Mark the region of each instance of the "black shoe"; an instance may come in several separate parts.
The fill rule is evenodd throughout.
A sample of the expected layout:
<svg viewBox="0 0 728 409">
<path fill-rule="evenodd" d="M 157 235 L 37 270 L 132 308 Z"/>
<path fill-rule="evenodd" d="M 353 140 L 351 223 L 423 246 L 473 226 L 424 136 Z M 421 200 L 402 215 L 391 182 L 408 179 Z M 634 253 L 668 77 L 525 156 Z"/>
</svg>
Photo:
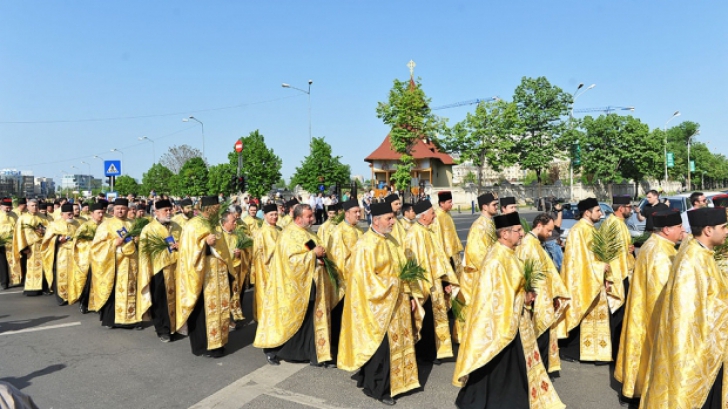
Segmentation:
<svg viewBox="0 0 728 409">
<path fill-rule="evenodd" d="M 167 343 L 171 341 L 171 337 L 170 334 L 162 334 L 158 336 L 161 342 Z"/>
<path fill-rule="evenodd" d="M 104 325 L 103 327 L 107 329 L 114 329 L 114 326 L 112 325 Z"/>
<path fill-rule="evenodd" d="M 308 364 L 312 367 L 323 367 L 326 365 L 322 363 L 317 363 L 311 362 Z"/>
<path fill-rule="evenodd" d="M 337 367 L 336 363 L 333 361 L 328 361 L 324 363 L 323 366 L 328 369 L 331 368 L 336 369 Z"/>
<path fill-rule="evenodd" d="M 435 365 L 441 365 L 442 361 L 436 358 L 431 362 Z"/>
<path fill-rule="evenodd" d="M 579 361 L 575 358 L 566 355 L 562 355 L 561 354 L 560 359 L 567 362 L 577 362 Z"/>
<path fill-rule="evenodd" d="M 144 330 L 144 327 L 141 325 L 137 325 L 139 326 L 135 326 L 134 329 L 138 331 L 140 331 Z"/>
<path fill-rule="evenodd" d="M 225 356 L 225 351 L 223 347 L 208 351 L 206 351 L 203 355 L 204 357 L 211 358 L 220 358 L 224 356 Z"/>
<path fill-rule="evenodd" d="M 388 396 L 377 400 L 385 405 L 392 406 L 396 404 L 396 402 L 392 397 Z"/>
<path fill-rule="evenodd" d="M 81 314 L 88 314 L 89 311 L 87 307 L 82 304 L 81 304 L 79 308 Z"/>
<path fill-rule="evenodd" d="M 280 361 L 276 356 L 266 355 L 267 362 L 271 365 L 275 366 L 279 366 L 280 365 Z"/>
</svg>

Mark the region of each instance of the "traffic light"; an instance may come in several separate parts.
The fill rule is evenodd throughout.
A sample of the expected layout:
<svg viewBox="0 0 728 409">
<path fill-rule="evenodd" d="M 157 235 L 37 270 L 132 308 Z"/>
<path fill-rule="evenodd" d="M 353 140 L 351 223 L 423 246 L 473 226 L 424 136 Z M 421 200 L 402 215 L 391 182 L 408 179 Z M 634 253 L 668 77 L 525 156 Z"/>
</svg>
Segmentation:
<svg viewBox="0 0 728 409">
<path fill-rule="evenodd" d="M 234 193 L 235 191 L 236 193 L 238 185 L 237 182 L 237 176 L 232 176 L 229 183 L 229 190 Z"/>
<path fill-rule="evenodd" d="M 245 192 L 247 189 L 247 185 L 244 176 L 238 176 L 237 178 L 236 176 L 237 182 L 237 190 L 241 192 Z"/>
</svg>

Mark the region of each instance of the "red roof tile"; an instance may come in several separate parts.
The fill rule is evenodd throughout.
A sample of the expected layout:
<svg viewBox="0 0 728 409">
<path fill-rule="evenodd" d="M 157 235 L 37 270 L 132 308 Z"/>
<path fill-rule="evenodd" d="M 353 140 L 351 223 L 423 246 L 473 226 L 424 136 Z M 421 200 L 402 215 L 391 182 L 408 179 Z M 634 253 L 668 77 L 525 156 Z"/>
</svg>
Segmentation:
<svg viewBox="0 0 728 409">
<path fill-rule="evenodd" d="M 426 142 L 420 138 L 412 149 L 412 156 L 416 159 L 437 159 L 446 165 L 454 165 L 454 159 L 445 153 L 439 151 L 435 145 L 431 142 Z M 377 149 L 364 159 L 365 161 L 370 162 L 377 160 L 398 160 L 402 155 L 392 149 L 390 137 L 388 134 L 383 142 Z"/>
</svg>

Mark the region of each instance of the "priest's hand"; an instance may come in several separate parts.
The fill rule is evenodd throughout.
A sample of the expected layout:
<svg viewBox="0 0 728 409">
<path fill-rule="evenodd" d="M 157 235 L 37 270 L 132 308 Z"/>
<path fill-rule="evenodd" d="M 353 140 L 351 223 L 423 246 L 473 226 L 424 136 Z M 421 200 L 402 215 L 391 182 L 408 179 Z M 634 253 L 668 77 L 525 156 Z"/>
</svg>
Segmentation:
<svg viewBox="0 0 728 409">
<path fill-rule="evenodd" d="M 558 310 L 561 304 L 560 298 L 554 298 L 553 300 L 553 304 L 554 310 Z"/>
<path fill-rule="evenodd" d="M 452 293 L 452 285 L 447 285 L 444 289 L 445 293 L 450 294 Z"/>
<path fill-rule="evenodd" d="M 321 246 L 316 246 L 313 250 L 317 257 L 318 258 L 320 258 L 324 256 L 325 254 L 325 249 Z"/>
<path fill-rule="evenodd" d="M 635 249 L 635 246 L 632 244 L 628 246 L 628 252 L 630 253 L 634 253 Z"/>
<path fill-rule="evenodd" d="M 611 292 L 610 291 L 612 287 L 612 282 L 608 281 L 605 281 L 605 287 L 607 292 Z"/>
<path fill-rule="evenodd" d="M 415 311 L 417 306 L 416 302 L 414 298 L 412 298 L 411 301 L 411 311 L 413 312 Z"/>
<path fill-rule="evenodd" d="M 536 298 L 536 293 L 534 292 L 527 292 L 525 298 L 525 305 L 527 306 L 531 306 L 535 300 Z"/>
<path fill-rule="evenodd" d="M 170 245 L 169 248 L 171 248 L 173 250 L 178 250 L 179 248 L 179 243 L 174 242 L 176 243 Z"/>
<path fill-rule="evenodd" d="M 29 248 L 27 248 L 23 250 L 22 253 L 28 255 L 31 253 L 31 249 Z"/>
<path fill-rule="evenodd" d="M 37 235 L 42 236 L 44 235 L 44 229 L 40 226 L 34 230 Z"/>
<path fill-rule="evenodd" d="M 216 236 L 213 234 L 209 234 L 206 238 L 205 240 L 208 245 L 213 246 L 215 245 L 216 241 Z"/>
<path fill-rule="evenodd" d="M 604 273 L 607 273 L 611 271 L 611 268 L 609 264 L 607 263 L 605 263 Z"/>
<path fill-rule="evenodd" d="M 118 247 L 124 244 L 124 239 L 120 237 L 118 238 L 116 238 L 114 242 L 115 246 Z"/>
<path fill-rule="evenodd" d="M 240 257 L 241 253 L 242 253 L 241 250 L 236 248 L 234 251 L 234 256 L 236 257 Z"/>
</svg>

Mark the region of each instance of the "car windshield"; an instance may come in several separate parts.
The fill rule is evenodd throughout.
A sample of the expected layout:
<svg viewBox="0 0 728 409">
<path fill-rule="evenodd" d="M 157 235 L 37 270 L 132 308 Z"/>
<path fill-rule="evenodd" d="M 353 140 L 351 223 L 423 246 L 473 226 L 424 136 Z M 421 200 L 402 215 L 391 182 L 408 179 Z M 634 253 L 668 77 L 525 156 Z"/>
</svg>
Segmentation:
<svg viewBox="0 0 728 409">
<path fill-rule="evenodd" d="M 575 219 L 575 215 L 577 211 L 577 209 L 576 205 L 572 205 L 572 206 L 568 208 L 564 208 L 562 212 L 562 219 Z"/>
</svg>

